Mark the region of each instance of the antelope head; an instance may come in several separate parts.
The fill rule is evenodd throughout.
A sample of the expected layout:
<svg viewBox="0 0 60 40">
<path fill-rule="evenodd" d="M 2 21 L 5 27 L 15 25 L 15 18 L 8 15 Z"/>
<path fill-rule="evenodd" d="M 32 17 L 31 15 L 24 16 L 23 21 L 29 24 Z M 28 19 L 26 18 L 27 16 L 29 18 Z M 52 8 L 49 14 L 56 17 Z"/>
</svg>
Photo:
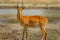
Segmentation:
<svg viewBox="0 0 60 40">
<path fill-rule="evenodd" d="M 16 7 L 18 11 L 22 11 L 25 7 L 24 8 L 22 3 L 22 7 L 19 7 L 18 3 L 19 5 L 19 2 L 18 2 Z"/>
</svg>

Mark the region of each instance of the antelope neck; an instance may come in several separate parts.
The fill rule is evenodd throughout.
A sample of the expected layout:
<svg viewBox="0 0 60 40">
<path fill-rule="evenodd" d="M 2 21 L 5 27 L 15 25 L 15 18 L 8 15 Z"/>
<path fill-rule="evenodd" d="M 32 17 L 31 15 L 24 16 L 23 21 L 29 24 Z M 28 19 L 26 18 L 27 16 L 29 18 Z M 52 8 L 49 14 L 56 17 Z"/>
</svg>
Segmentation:
<svg viewBox="0 0 60 40">
<path fill-rule="evenodd" d="M 22 11 L 18 11 L 18 12 L 20 16 L 20 18 L 23 16 Z"/>
</svg>

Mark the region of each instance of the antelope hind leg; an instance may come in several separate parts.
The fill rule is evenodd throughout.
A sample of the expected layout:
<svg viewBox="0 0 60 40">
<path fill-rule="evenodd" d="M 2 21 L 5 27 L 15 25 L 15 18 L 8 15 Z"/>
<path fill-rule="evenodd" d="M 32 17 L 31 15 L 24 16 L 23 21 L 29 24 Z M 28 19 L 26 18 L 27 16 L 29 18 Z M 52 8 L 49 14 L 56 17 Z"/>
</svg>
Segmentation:
<svg viewBox="0 0 60 40">
<path fill-rule="evenodd" d="M 45 39 L 46 40 L 47 33 L 46 32 L 45 25 L 42 24 L 40 28 L 41 28 L 42 34 L 42 39 L 40 40 L 44 40 Z M 45 36 L 45 34 L 46 34 L 46 35 Z"/>
<path fill-rule="evenodd" d="M 44 36 L 45 40 L 47 40 L 47 36 L 48 32 L 46 29 L 45 34 L 45 38 Z"/>
</svg>

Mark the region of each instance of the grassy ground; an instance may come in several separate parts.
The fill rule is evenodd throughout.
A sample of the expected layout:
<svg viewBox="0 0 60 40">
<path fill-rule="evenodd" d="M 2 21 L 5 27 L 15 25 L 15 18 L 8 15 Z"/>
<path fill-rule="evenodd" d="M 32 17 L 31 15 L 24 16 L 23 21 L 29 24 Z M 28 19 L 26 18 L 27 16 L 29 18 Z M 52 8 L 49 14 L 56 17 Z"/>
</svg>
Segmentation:
<svg viewBox="0 0 60 40">
<path fill-rule="evenodd" d="M 2 32 L 0 32 L 0 40 L 21 40 L 22 39 L 22 36 L 23 34 L 22 34 L 22 31 L 18 31 L 18 30 L 12 30 L 12 31 L 10 30 L 10 31 L 7 31 L 6 30 Z M 47 40 L 60 40 L 60 31 L 52 30 L 50 29 L 48 30 L 48 37 Z M 41 33 L 40 32 L 36 32 L 34 33 L 34 31 L 33 32 L 31 31 L 28 32 L 29 34 L 28 34 L 28 39 L 27 40 L 41 40 Z M 1 29 L 0 31 L 2 31 Z M 10 32 L 11 31 L 11 32 Z"/>
<path fill-rule="evenodd" d="M 51 30 L 50 28 L 48 36 L 48 40 L 60 40 L 60 31 L 55 30 Z"/>
</svg>

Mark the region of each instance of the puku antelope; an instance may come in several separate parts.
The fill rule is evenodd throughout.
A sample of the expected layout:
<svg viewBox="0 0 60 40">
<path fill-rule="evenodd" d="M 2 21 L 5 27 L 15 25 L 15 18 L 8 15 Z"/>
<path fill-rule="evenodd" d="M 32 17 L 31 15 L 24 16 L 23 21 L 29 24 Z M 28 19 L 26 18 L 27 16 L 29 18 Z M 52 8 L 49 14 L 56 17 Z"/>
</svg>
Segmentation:
<svg viewBox="0 0 60 40">
<path fill-rule="evenodd" d="M 35 27 L 39 25 L 40 30 L 41 28 L 42 34 L 42 39 L 40 40 L 44 40 L 45 37 L 45 40 L 46 40 L 47 36 L 47 31 L 45 27 L 48 22 L 48 19 L 43 16 L 37 16 L 39 15 L 31 16 L 24 16 L 22 13 L 23 7 L 18 7 L 18 6 L 17 4 L 18 15 L 17 13 L 17 18 L 22 26 L 23 26 L 24 30 L 23 31 L 23 36 L 22 40 L 24 39 L 24 35 L 26 32 L 26 38 L 27 40 L 27 36 L 28 32 L 27 31 L 28 27 Z"/>
</svg>

